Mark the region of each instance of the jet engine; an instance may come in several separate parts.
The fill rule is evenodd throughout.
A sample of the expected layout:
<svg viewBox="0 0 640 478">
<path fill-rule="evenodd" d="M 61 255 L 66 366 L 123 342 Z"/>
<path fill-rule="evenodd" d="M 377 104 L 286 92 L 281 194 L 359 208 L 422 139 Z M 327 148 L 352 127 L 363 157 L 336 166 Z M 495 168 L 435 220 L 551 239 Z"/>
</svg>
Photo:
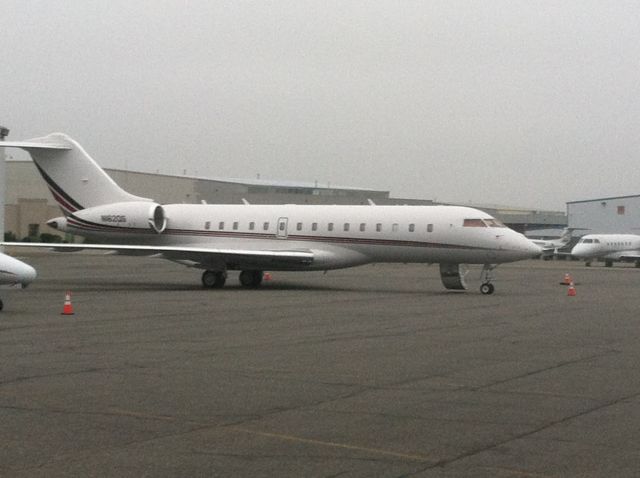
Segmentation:
<svg viewBox="0 0 640 478">
<path fill-rule="evenodd" d="M 157 203 L 142 201 L 133 201 L 108 204 L 84 209 L 74 212 L 72 218 L 78 220 L 82 226 L 89 228 L 99 226 L 110 228 L 150 229 L 159 234 L 165 230 L 167 223 L 166 215 L 163 207 Z"/>
</svg>

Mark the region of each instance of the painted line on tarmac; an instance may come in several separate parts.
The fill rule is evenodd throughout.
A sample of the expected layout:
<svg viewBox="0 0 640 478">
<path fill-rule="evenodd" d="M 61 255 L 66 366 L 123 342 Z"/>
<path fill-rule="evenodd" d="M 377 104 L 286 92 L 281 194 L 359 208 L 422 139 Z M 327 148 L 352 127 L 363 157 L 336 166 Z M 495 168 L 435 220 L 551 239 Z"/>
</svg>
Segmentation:
<svg viewBox="0 0 640 478">
<path fill-rule="evenodd" d="M 291 435 L 258 431 L 245 428 L 235 427 L 225 427 L 225 429 L 249 434 L 283 440 L 341 449 L 360 451 L 374 454 L 390 456 L 406 460 L 435 463 L 439 460 L 421 455 L 408 454 L 379 449 L 341 443 L 304 438 Z"/>
</svg>

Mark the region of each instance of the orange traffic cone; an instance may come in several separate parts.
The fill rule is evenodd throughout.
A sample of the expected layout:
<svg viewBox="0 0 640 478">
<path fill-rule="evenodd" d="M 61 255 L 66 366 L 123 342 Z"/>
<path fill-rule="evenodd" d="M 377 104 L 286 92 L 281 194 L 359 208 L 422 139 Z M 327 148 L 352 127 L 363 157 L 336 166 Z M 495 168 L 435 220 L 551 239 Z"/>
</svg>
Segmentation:
<svg viewBox="0 0 640 478">
<path fill-rule="evenodd" d="M 565 273 L 563 283 L 565 285 L 570 285 L 572 282 L 572 278 L 570 274 L 569 273 Z"/>
<path fill-rule="evenodd" d="M 266 271 L 263 275 L 264 282 L 265 281 L 270 281 L 272 280 L 272 276 L 271 273 L 267 272 Z"/>
<path fill-rule="evenodd" d="M 71 292 L 67 291 L 65 295 L 65 300 L 63 308 L 61 315 L 74 315 L 73 307 L 71 303 Z"/>
<path fill-rule="evenodd" d="M 573 282 L 570 282 L 568 289 L 567 295 L 570 296 L 576 296 L 576 290 Z"/>
</svg>

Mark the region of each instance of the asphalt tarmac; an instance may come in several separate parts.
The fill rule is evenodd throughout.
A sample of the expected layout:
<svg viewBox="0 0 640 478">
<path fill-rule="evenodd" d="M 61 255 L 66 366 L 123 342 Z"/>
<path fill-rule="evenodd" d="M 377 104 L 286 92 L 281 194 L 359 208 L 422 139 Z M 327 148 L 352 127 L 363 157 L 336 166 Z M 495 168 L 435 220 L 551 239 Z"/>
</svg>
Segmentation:
<svg viewBox="0 0 640 478">
<path fill-rule="evenodd" d="M 379 265 L 322 273 L 274 273 L 259 290 L 241 289 L 234 273 L 223 290 L 202 290 L 199 271 L 161 260 L 94 255 L 17 252 L 17 256 L 37 268 L 40 277 L 26 290 L 0 291 L 6 307 L 0 314 L 0 477 L 114 476 L 189 477 L 209 476 L 299 477 L 640 477 L 640 269 L 629 266 L 587 268 L 580 262 L 528 261 L 498 267 L 493 296 L 479 294 L 479 268 L 471 268 L 468 279 L 473 288 L 466 293 L 446 292 L 440 283 L 437 265 Z M 578 295 L 570 298 L 561 282 L 566 271 L 573 275 Z M 71 291 L 74 315 L 61 316 L 66 290 Z"/>
</svg>

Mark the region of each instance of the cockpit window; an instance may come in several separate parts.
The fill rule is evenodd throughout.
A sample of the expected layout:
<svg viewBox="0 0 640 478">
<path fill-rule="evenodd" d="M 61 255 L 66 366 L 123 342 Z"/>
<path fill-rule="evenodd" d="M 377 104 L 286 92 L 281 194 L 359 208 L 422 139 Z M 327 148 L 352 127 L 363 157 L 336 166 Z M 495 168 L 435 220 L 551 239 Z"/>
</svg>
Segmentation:
<svg viewBox="0 0 640 478">
<path fill-rule="evenodd" d="M 468 218 L 470 219 L 464 219 L 463 224 L 464 227 L 485 227 L 502 228 L 506 227 L 502 222 L 494 218 L 482 219 Z"/>
<path fill-rule="evenodd" d="M 583 238 L 581 242 L 586 244 L 590 244 L 593 243 L 593 239 L 587 238 Z"/>
<path fill-rule="evenodd" d="M 494 218 L 490 218 L 492 219 L 484 219 L 484 222 L 490 227 L 501 228 L 505 228 L 506 226 L 500 221 Z"/>
<path fill-rule="evenodd" d="M 600 242 L 600 240 L 598 239 L 594 239 L 593 242 L 599 244 Z"/>
<path fill-rule="evenodd" d="M 463 226 L 464 227 L 487 227 L 487 226 L 483 221 L 482 219 L 464 219 Z"/>
</svg>

